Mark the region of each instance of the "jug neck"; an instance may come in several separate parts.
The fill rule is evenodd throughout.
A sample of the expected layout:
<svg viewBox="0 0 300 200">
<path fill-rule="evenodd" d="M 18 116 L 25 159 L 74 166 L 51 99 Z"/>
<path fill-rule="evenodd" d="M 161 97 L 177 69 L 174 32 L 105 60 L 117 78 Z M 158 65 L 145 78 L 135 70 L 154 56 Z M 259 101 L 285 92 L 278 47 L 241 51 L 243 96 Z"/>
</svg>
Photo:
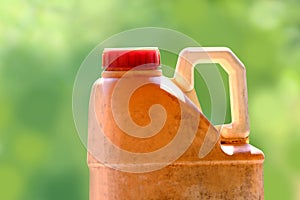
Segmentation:
<svg viewBox="0 0 300 200">
<path fill-rule="evenodd" d="M 162 71 L 159 69 L 156 69 L 152 70 L 139 70 L 121 71 L 103 71 L 102 74 L 102 78 L 119 78 L 142 77 L 158 77 L 162 76 Z"/>
</svg>

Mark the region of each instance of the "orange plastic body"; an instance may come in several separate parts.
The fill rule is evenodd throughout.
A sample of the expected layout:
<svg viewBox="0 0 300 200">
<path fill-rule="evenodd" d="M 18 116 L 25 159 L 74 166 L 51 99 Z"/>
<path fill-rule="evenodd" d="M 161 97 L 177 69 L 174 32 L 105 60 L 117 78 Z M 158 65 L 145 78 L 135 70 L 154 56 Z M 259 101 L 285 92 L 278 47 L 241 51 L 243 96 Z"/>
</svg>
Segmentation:
<svg viewBox="0 0 300 200">
<path fill-rule="evenodd" d="M 251 200 L 264 199 L 263 182 L 263 164 L 264 156 L 262 152 L 249 144 L 245 143 L 229 144 L 221 144 L 218 130 L 210 123 L 195 104 L 185 95 L 183 101 L 162 88 L 160 81 L 162 76 L 159 70 L 139 72 L 126 77 L 129 84 L 141 80 L 150 83 L 140 87 L 131 96 L 128 110 L 133 121 L 142 127 L 150 123 L 148 111 L 152 105 L 159 104 L 163 106 L 167 114 L 166 121 L 163 128 L 154 136 L 146 138 L 137 138 L 129 135 L 119 128 L 115 121 L 111 107 L 111 99 L 117 83 L 122 77 L 122 72 L 104 72 L 101 79 L 94 84 L 91 97 L 89 119 L 88 162 L 90 173 L 90 200 L 138 200 L 143 199 L 147 200 L 180 199 L 244 199 Z M 129 152 L 143 153 L 156 151 L 166 145 L 175 137 L 177 129 L 182 119 L 187 125 L 195 120 L 200 119 L 196 127 L 196 134 L 187 150 L 173 162 L 162 168 L 154 171 L 139 173 L 133 173 L 115 169 L 103 164 L 97 157 L 100 145 L 104 142 L 99 140 L 95 126 L 101 126 L 104 134 L 115 145 Z M 204 143 L 204 139 L 210 141 L 217 141 L 209 153 L 202 158 L 199 157 L 199 153 Z M 123 105 L 125 100 L 120 98 L 115 103 Z M 135 164 L 125 162 L 121 164 L 130 166 Z M 149 162 L 143 165 L 154 165 L 158 164 Z M 116 157 L 116 164 L 122 158 Z M 181 109 L 185 111 L 183 116 Z"/>
</svg>

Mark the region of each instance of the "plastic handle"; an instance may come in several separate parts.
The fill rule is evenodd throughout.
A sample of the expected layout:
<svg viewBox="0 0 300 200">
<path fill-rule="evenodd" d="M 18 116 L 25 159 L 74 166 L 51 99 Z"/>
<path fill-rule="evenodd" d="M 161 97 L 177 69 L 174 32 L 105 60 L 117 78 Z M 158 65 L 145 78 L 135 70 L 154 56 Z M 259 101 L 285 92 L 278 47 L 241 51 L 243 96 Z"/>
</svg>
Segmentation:
<svg viewBox="0 0 300 200">
<path fill-rule="evenodd" d="M 174 78 L 179 84 L 181 88 L 185 92 L 191 91 L 194 87 L 194 69 L 195 65 L 203 63 L 219 63 L 228 74 L 229 78 L 230 98 L 231 110 L 231 114 L 232 122 L 229 124 L 222 125 L 220 132 L 223 138 L 234 139 L 238 139 L 247 138 L 249 134 L 248 103 L 246 80 L 246 72 L 245 68 L 243 64 L 235 55 L 229 48 L 221 47 L 189 47 L 191 48 L 186 48 L 181 51 L 178 60 L 175 73 Z"/>
</svg>

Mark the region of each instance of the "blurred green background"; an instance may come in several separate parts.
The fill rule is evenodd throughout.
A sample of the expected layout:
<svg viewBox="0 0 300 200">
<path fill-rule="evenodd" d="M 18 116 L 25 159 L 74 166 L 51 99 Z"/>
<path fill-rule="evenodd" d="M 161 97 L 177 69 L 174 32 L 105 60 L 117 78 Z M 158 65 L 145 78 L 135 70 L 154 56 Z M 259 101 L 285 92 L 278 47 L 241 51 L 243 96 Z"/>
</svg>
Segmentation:
<svg viewBox="0 0 300 200">
<path fill-rule="evenodd" d="M 265 167 L 265 199 L 300 199 L 300 24 L 300 2 L 296 0 L 276 1 L 210 1 L 188 0 L 183 1 L 135 0 L 79 1 L 63 0 L 45 1 L 37 0 L 27 1 L 1 0 L 0 6 L 0 200 L 42 200 L 88 199 L 88 169 L 86 163 L 86 151 L 77 135 L 72 116 L 72 89 L 77 70 L 85 57 L 98 43 L 115 33 L 136 27 L 155 26 L 175 29 L 188 35 L 204 46 L 229 46 L 244 63 L 247 68 L 250 119 L 251 123 L 251 143 L 263 150 L 266 156 Z"/>
</svg>

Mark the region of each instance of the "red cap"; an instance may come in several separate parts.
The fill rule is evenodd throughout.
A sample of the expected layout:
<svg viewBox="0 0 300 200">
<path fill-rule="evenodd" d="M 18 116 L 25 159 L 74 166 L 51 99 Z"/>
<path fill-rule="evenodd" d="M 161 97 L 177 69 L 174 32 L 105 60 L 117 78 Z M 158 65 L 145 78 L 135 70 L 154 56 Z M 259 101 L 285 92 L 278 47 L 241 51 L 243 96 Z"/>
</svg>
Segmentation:
<svg viewBox="0 0 300 200">
<path fill-rule="evenodd" d="M 150 47 L 144 47 L 142 48 L 105 48 L 102 57 L 102 66 L 108 71 L 125 71 L 130 70 L 136 67 L 139 67 L 135 70 L 147 70 L 156 69 L 159 67 L 160 63 L 160 54 L 158 48 Z"/>
</svg>

